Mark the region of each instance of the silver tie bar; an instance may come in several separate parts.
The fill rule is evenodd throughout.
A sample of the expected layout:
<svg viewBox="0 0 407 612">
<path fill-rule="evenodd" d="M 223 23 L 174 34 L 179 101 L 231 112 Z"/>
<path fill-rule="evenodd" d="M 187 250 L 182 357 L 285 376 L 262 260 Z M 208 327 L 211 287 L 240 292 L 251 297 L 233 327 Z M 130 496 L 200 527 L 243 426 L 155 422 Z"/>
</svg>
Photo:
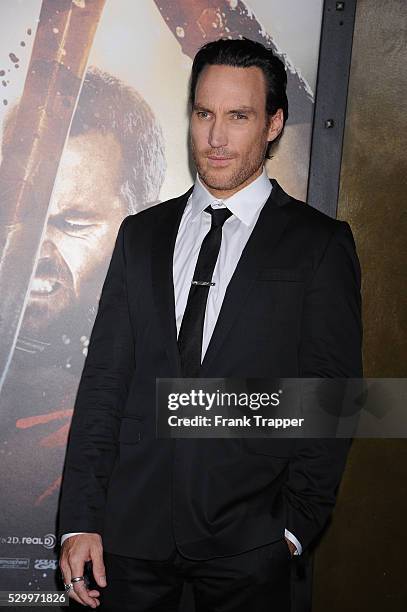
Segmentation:
<svg viewBox="0 0 407 612">
<path fill-rule="evenodd" d="M 215 286 L 216 283 L 208 281 L 202 281 L 194 280 L 190 283 L 193 285 L 206 286 Z"/>
</svg>

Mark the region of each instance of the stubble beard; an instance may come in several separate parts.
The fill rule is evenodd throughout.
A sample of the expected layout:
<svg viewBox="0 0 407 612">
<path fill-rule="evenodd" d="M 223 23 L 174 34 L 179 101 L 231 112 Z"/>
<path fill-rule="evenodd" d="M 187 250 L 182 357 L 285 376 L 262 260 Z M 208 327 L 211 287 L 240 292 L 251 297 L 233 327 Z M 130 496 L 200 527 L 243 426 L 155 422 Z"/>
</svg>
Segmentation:
<svg viewBox="0 0 407 612">
<path fill-rule="evenodd" d="M 250 177 L 257 173 L 264 163 L 268 142 L 264 145 L 263 150 L 259 150 L 256 155 L 249 153 L 242 157 L 238 166 L 231 170 L 227 171 L 219 171 L 208 169 L 205 164 L 206 157 L 197 152 L 191 139 L 191 151 L 198 174 L 203 183 L 209 188 L 221 191 L 231 191 L 236 189 L 245 183 L 249 181 Z M 220 151 L 216 154 L 226 154 Z"/>
</svg>

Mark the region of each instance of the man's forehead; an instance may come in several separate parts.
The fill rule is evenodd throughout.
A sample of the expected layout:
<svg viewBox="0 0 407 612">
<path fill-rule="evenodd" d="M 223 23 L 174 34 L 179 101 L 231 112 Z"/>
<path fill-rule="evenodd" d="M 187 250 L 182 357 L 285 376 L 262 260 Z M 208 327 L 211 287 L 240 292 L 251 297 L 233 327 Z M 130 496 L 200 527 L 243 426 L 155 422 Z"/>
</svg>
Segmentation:
<svg viewBox="0 0 407 612">
<path fill-rule="evenodd" d="M 212 101 L 228 106 L 240 106 L 255 107 L 262 103 L 261 96 L 262 90 L 265 94 L 265 80 L 261 69 L 257 67 L 241 68 L 239 67 L 227 66 L 210 65 L 205 67 L 198 79 L 195 94 L 195 103 L 199 105 L 204 105 Z"/>
<path fill-rule="evenodd" d="M 80 165 L 86 163 L 86 161 L 103 163 L 107 163 L 114 166 L 114 164 L 119 162 L 121 158 L 121 147 L 116 137 L 111 133 L 103 133 L 93 130 L 88 132 L 70 137 L 68 139 L 61 159 L 61 163 L 72 166 Z"/>
<path fill-rule="evenodd" d="M 96 132 L 88 132 L 68 139 L 61 160 L 55 183 L 51 205 L 51 214 L 79 211 L 86 213 L 97 210 L 101 211 L 107 204 L 109 200 L 112 206 L 112 200 L 118 196 L 121 182 L 121 148 L 112 134 L 100 134 Z"/>
<path fill-rule="evenodd" d="M 109 183 L 116 183 L 120 177 L 122 159 L 120 146 L 114 136 L 110 134 L 100 134 L 96 132 L 91 132 L 69 138 L 67 142 L 61 158 L 55 186 L 69 188 L 78 192 L 93 187 L 108 187 Z"/>
</svg>

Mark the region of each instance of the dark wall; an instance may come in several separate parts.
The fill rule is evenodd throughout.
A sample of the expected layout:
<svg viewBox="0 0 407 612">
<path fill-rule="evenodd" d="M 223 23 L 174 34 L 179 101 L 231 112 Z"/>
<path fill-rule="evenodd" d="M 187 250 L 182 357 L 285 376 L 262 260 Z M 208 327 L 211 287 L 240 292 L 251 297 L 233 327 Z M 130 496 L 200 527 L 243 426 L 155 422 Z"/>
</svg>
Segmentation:
<svg viewBox="0 0 407 612">
<path fill-rule="evenodd" d="M 364 357 L 365 377 L 405 377 L 407 368 L 406 347 L 407 312 L 406 307 L 406 274 L 407 234 L 406 230 L 407 144 L 407 83 L 406 64 L 407 1 L 403 0 L 358 0 L 355 24 L 338 212 L 338 217 L 350 222 L 355 236 L 363 273 Z M 407 536 L 407 441 L 403 439 L 375 440 L 354 441 L 341 487 L 333 521 L 317 550 L 315 559 L 313 612 L 378 611 L 404 612 L 407 608 L 407 582 L 405 577 Z"/>
</svg>

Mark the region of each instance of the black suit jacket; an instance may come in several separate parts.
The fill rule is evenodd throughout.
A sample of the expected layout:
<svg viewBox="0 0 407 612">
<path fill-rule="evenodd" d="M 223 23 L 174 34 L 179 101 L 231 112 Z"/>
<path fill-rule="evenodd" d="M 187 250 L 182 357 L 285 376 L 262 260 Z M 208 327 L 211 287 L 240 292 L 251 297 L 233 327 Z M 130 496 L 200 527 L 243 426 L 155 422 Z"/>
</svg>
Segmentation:
<svg viewBox="0 0 407 612">
<path fill-rule="evenodd" d="M 287 527 L 306 549 L 321 531 L 332 512 L 350 441 L 326 439 L 155 439 L 155 377 L 182 377 L 177 346 L 172 271 L 174 245 L 180 220 L 191 190 L 187 194 L 125 218 L 121 224 L 103 289 L 76 400 L 67 451 L 60 508 L 59 534 L 79 531 L 100 532 L 107 552 L 142 558 L 163 559 L 169 556 L 176 544 L 181 553 L 194 560 L 234 554 L 282 538 Z M 231 280 L 201 369 L 201 377 L 357 377 L 362 376 L 360 270 L 350 226 L 288 196 L 274 179 L 273 187 Z"/>
</svg>

